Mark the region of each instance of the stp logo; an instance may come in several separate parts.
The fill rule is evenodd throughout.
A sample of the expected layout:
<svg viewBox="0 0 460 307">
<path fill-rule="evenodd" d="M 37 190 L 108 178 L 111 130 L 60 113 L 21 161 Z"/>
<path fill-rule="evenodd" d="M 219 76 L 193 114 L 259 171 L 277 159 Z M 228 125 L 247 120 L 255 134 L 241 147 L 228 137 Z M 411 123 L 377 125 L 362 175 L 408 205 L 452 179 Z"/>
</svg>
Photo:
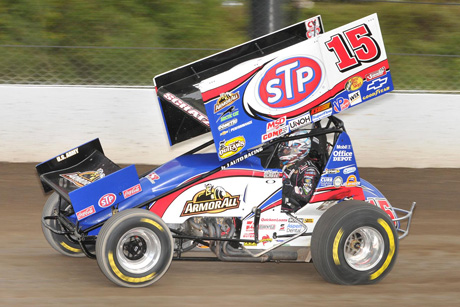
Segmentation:
<svg viewBox="0 0 460 307">
<path fill-rule="evenodd" d="M 268 69 L 260 81 L 259 88 L 259 96 L 263 103 L 270 107 L 283 108 L 291 106 L 303 101 L 313 93 L 319 85 L 322 78 L 322 72 L 321 68 L 317 62 L 310 58 L 304 57 L 289 58 L 277 63 Z"/>
<path fill-rule="evenodd" d="M 244 93 L 243 100 L 243 105 L 246 113 L 255 118 L 259 116 L 274 118 L 275 117 L 281 117 L 289 113 L 289 116 L 296 116 L 295 111 L 306 107 L 317 98 L 321 95 L 321 86 L 324 80 L 323 73 L 324 69 L 321 61 L 312 56 L 295 55 L 288 57 L 275 59 L 265 65 L 249 83 Z"/>
<path fill-rule="evenodd" d="M 104 208 L 108 207 L 115 203 L 116 199 L 116 195 L 112 193 L 108 193 L 101 197 L 98 202 L 99 207 Z"/>
</svg>

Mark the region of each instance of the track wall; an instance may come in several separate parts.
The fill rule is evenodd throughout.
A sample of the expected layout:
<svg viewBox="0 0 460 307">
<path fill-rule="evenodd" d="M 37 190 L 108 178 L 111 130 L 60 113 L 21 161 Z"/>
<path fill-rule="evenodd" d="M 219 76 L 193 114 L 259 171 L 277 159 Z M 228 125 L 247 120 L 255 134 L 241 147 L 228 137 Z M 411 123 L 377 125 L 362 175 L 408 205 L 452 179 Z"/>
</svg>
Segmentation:
<svg viewBox="0 0 460 307">
<path fill-rule="evenodd" d="M 0 161 L 15 162 L 28 162 L 43 161 L 99 136 L 106 155 L 116 163 L 160 164 L 176 156 L 209 140 L 210 136 L 204 137 L 170 148 L 163 124 L 155 93 L 152 88 L 103 88 L 26 86 L 2 85 L 0 89 Z M 460 95 L 450 94 L 413 94 L 391 93 L 345 112 L 339 116 L 344 122 L 353 143 L 358 165 L 368 167 L 460 167 L 460 132 L 456 124 L 460 119 Z"/>
</svg>

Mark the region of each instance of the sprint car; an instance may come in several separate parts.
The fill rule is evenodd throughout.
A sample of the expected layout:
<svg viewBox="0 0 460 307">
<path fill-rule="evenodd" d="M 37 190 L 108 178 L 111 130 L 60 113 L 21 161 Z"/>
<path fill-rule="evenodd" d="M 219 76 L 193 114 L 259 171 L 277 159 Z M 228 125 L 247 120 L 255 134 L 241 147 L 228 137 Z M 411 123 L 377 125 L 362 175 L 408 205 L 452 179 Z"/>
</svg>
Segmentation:
<svg viewBox="0 0 460 307">
<path fill-rule="evenodd" d="M 66 256 L 95 258 L 103 274 L 117 285 L 128 287 L 145 287 L 158 281 L 167 271 L 173 259 L 261 262 L 312 262 L 320 275 L 328 282 L 340 284 L 371 284 L 382 280 L 392 269 L 398 253 L 398 240 L 408 235 L 415 204 L 408 210 L 395 208 L 373 185 L 360 177 L 352 145 L 343 123 L 336 114 L 391 91 L 393 86 L 376 13 L 328 32 L 324 32 L 321 16 L 315 17 L 155 77 L 155 87 L 167 134 L 171 145 L 208 133 L 212 134 L 212 140 L 139 176 L 134 165 L 122 168 L 105 156 L 98 138 L 60 154 L 36 166 L 45 193 L 53 191 L 43 209 L 42 227 L 45 238 L 55 250 Z M 320 176 L 310 200 L 295 210 L 286 210 L 285 203 L 290 201 L 283 198 L 283 169 L 277 154 L 280 144 L 302 138 L 313 139 L 309 154 L 318 161 Z M 216 152 L 199 153 L 208 146 L 215 146 Z"/>
</svg>

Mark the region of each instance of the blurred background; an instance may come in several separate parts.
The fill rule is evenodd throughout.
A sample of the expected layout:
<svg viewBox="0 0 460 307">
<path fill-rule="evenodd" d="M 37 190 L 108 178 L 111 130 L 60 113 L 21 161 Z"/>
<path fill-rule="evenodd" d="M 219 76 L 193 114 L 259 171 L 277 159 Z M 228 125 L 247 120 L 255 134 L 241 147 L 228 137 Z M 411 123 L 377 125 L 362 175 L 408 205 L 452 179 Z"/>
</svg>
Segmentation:
<svg viewBox="0 0 460 307">
<path fill-rule="evenodd" d="M 327 31 L 375 12 L 378 13 L 383 36 L 396 90 L 423 92 L 460 92 L 460 2 L 449 0 L 400 1 L 396 0 L 345 0 L 339 1 L 283 0 L 67 0 L 0 0 L 0 84 L 79 85 L 125 86 L 152 87 L 153 76 L 305 19 L 320 14 Z"/>
</svg>

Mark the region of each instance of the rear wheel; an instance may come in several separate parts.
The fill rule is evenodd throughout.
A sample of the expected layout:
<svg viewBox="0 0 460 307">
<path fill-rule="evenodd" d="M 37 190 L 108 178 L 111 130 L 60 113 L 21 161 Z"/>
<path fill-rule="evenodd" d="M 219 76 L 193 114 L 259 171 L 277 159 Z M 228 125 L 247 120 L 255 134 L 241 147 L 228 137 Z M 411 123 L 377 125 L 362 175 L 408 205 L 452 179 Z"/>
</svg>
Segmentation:
<svg viewBox="0 0 460 307">
<path fill-rule="evenodd" d="M 398 239 L 396 231 L 392 222 L 386 213 L 374 206 L 365 202 L 352 200 L 340 203 L 327 210 L 319 220 L 313 232 L 311 244 L 312 258 L 316 269 L 323 278 L 328 282 L 347 285 L 356 284 L 370 284 L 378 282 L 390 272 L 396 260 L 398 248 Z"/>
<path fill-rule="evenodd" d="M 172 236 L 167 226 L 160 217 L 149 211 L 141 209 L 128 209 L 116 214 L 103 225 L 97 239 L 96 246 L 96 254 L 99 267 L 109 280 L 120 286 L 131 287 L 144 287 L 150 285 L 159 280 L 168 269 L 172 260 L 174 246 Z"/>
<path fill-rule="evenodd" d="M 71 241 L 64 235 L 59 235 L 54 233 L 42 224 L 42 230 L 45 237 L 48 242 L 55 250 L 64 255 L 72 257 L 84 257 L 85 255 L 82 251 L 80 245 Z M 60 210 L 64 210 L 63 206 L 68 206 L 68 203 L 60 203 L 60 198 L 57 193 L 53 193 L 48 199 L 43 209 L 42 213 L 42 217 L 51 216 L 57 216 Z M 59 231 L 65 231 L 61 226 L 57 220 L 45 220 L 46 224 Z"/>
</svg>

